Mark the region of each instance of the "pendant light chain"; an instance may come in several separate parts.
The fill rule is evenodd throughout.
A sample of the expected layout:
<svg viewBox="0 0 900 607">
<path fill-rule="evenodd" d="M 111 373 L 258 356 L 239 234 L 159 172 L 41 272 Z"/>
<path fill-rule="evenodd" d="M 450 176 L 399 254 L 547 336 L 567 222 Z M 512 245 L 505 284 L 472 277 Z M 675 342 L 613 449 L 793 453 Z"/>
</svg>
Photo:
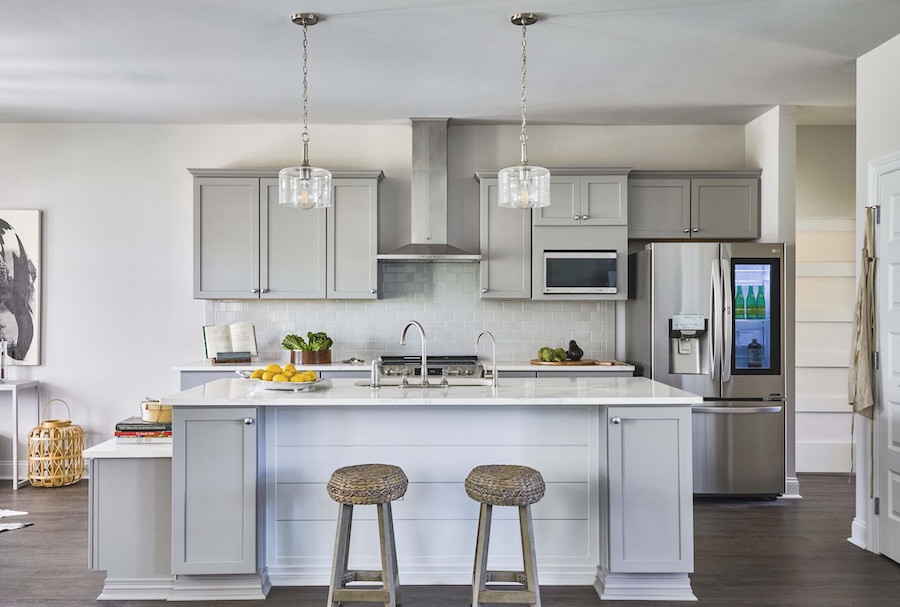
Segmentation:
<svg viewBox="0 0 900 607">
<path fill-rule="evenodd" d="M 527 27 L 523 22 L 522 29 L 522 96 L 521 105 L 522 117 L 521 134 L 520 138 L 521 142 L 521 163 L 523 166 L 527 165 L 527 145 L 526 122 L 526 91 L 527 59 L 526 48 L 527 50 L 526 33 Z"/>
<path fill-rule="evenodd" d="M 307 35 L 308 27 L 304 20 L 303 27 L 303 129 L 302 140 L 305 145 L 309 140 L 308 127 L 308 65 L 308 40 Z"/>
</svg>

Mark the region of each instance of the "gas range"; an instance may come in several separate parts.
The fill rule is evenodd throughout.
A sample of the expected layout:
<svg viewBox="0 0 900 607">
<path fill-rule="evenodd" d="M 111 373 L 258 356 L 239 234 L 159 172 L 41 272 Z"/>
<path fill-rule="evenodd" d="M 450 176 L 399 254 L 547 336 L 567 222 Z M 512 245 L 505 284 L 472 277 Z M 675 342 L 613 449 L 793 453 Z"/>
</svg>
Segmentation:
<svg viewBox="0 0 900 607">
<path fill-rule="evenodd" d="M 427 357 L 427 368 L 428 376 L 469 377 L 480 378 L 484 376 L 484 369 L 476 355 L 436 355 Z M 412 376 L 421 376 L 421 356 L 381 356 L 379 367 L 381 377 L 394 377 L 407 375 Z"/>
</svg>

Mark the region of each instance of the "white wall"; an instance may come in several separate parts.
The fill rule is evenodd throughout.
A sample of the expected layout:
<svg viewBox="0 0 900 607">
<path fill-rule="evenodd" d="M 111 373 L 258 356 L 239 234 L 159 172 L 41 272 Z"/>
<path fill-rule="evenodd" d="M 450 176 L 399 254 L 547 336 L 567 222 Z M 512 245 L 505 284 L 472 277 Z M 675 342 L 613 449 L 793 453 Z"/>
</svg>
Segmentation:
<svg viewBox="0 0 900 607">
<path fill-rule="evenodd" d="M 900 83 L 896 76 L 900 58 L 900 35 L 857 59 L 857 115 L 856 170 L 857 268 L 858 268 L 865 214 L 864 208 L 868 201 L 868 163 L 884 156 L 900 151 L 900 121 L 896 101 L 900 96 Z M 870 428 L 868 421 L 858 416 L 855 430 L 857 473 L 856 514 L 851 531 L 851 540 L 858 545 L 872 547 L 872 513 L 868 479 L 871 469 L 869 460 L 870 446 L 869 438 Z"/>
<path fill-rule="evenodd" d="M 176 392 L 178 384 L 173 365 L 203 358 L 200 328 L 207 316 L 205 303 L 192 300 L 192 183 L 187 168 L 274 168 L 298 162 L 300 149 L 297 125 L 84 125 L 0 124 L 0 204 L 7 209 L 39 209 L 43 211 L 43 336 L 41 366 L 12 368 L 12 379 L 38 378 L 43 384 L 42 399 L 63 398 L 72 408 L 73 420 L 84 427 L 89 445 L 110 438 L 115 421 L 137 412 L 141 398 Z M 548 166 L 577 165 L 632 166 L 636 168 L 744 168 L 744 135 L 741 127 L 561 127 L 530 126 L 530 157 Z M 381 217 L 384 225 L 382 251 L 402 243 L 408 229 L 411 143 L 409 127 L 312 125 L 310 147 L 311 163 L 336 169 L 383 169 L 387 177 L 382 188 Z M 460 200 L 457 225 L 466 241 L 477 243 L 477 190 L 473 177 L 475 169 L 497 168 L 518 162 L 517 127 L 461 126 L 450 128 L 450 200 Z M 7 418 L 0 418 L 0 463 L 9 461 Z"/>
<path fill-rule="evenodd" d="M 855 290 L 855 126 L 802 126 L 797 128 L 797 287 L 796 364 L 797 394 L 796 440 L 797 470 L 801 472 L 849 472 L 851 463 L 851 415 L 846 393 L 850 338 Z"/>
</svg>

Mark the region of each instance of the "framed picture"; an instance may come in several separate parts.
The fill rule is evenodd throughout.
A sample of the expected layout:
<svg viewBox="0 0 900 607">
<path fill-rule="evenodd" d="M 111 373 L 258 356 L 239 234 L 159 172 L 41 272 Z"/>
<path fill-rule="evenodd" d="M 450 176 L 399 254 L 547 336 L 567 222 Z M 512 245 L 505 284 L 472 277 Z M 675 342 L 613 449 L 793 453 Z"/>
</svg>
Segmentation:
<svg viewBox="0 0 900 607">
<path fill-rule="evenodd" d="M 41 241 L 41 212 L 37 210 L 0 210 L 0 339 L 8 342 L 9 364 L 36 365 L 40 363 L 40 309 L 41 295 L 40 291 L 41 277 L 40 269 Z"/>
</svg>

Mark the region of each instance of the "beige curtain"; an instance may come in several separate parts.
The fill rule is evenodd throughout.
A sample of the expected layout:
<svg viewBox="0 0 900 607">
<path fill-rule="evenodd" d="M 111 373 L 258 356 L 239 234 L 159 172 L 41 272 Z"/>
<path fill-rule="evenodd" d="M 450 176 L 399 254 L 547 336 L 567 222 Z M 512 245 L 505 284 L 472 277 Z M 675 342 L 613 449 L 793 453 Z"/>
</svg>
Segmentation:
<svg viewBox="0 0 900 607">
<path fill-rule="evenodd" d="M 869 207 L 866 212 L 862 253 L 861 268 L 853 326 L 849 374 L 849 402 L 855 412 L 871 420 L 874 416 L 874 399 L 873 392 L 874 372 L 872 356 L 875 349 L 875 253 L 873 215 L 876 209 Z"/>
</svg>

